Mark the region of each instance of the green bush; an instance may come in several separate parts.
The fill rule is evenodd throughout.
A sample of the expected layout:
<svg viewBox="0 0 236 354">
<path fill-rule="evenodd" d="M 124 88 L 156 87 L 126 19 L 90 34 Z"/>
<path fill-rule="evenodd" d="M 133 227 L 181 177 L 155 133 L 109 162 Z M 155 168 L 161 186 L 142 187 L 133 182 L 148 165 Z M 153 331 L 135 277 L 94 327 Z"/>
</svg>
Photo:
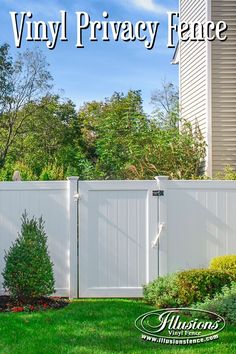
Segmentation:
<svg viewBox="0 0 236 354">
<path fill-rule="evenodd" d="M 53 264 L 50 259 L 47 244 L 47 237 L 44 228 L 44 223 L 41 217 L 38 221 L 34 216 L 32 219 L 28 219 L 26 212 L 22 215 L 22 221 L 21 232 L 15 242 L 6 253 L 4 258 L 6 263 L 3 273 L 2 273 L 4 281 L 3 285 L 6 291 L 8 291 L 12 297 L 17 299 L 23 302 L 27 302 L 31 299 L 52 294 L 54 291 L 54 283 Z"/>
<path fill-rule="evenodd" d="M 64 178 L 64 173 L 63 168 L 62 166 L 58 166 L 54 164 L 48 165 L 43 168 L 43 169 L 39 178 L 41 180 L 47 180 L 45 181 L 52 180 L 63 180 Z"/>
<path fill-rule="evenodd" d="M 227 272 L 218 270 L 208 269 L 195 269 L 178 273 L 177 282 L 178 280 L 179 293 L 178 295 L 180 303 L 184 306 L 188 306 L 194 303 L 204 301 L 207 297 L 211 298 L 218 292 L 226 285 L 230 285 L 232 280 L 236 280 L 236 272 Z"/>
<path fill-rule="evenodd" d="M 210 263 L 210 269 L 213 269 L 225 271 L 236 271 L 236 255 L 226 255 L 224 256 L 220 256 L 212 259 Z"/>
<path fill-rule="evenodd" d="M 214 179 L 219 180 L 236 180 L 236 172 L 235 170 L 232 166 L 228 165 L 226 166 L 225 167 L 223 172 L 218 172 L 214 177 Z"/>
<path fill-rule="evenodd" d="M 232 281 L 236 281 L 236 272 L 225 272 L 217 270 L 203 269 L 195 269 L 176 273 L 159 278 L 144 287 L 144 299 L 149 303 L 156 306 L 161 307 L 189 306 L 195 303 L 204 301 L 207 297 L 211 298 L 226 285 L 230 285 Z"/>
<path fill-rule="evenodd" d="M 197 303 L 194 307 L 194 308 L 208 311 L 216 313 L 220 315 L 229 323 L 236 325 L 236 282 L 232 282 L 230 286 L 227 286 L 223 287 L 221 293 L 217 293 L 212 299 L 208 298 L 207 297 L 203 303 Z"/>
<path fill-rule="evenodd" d="M 161 277 L 158 278 L 149 284 L 145 286 L 144 287 L 144 298 L 147 302 L 160 308 L 173 307 L 177 306 L 179 305 L 178 300 L 178 290 L 179 292 L 177 281 L 177 274 L 175 273 L 173 274 Z"/>
</svg>

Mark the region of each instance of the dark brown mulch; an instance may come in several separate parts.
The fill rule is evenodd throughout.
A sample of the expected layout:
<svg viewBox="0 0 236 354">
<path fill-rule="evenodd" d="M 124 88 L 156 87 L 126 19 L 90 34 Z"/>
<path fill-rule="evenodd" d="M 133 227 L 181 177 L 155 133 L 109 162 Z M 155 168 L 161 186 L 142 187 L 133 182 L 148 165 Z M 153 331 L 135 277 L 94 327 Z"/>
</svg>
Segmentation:
<svg viewBox="0 0 236 354">
<path fill-rule="evenodd" d="M 43 297 L 34 299 L 26 303 L 24 301 L 24 303 L 18 300 L 13 299 L 8 296 L 0 296 L 0 312 L 29 312 L 45 310 L 50 309 L 59 309 L 64 307 L 68 305 L 69 304 L 69 300 L 65 298 L 55 297 Z"/>
</svg>

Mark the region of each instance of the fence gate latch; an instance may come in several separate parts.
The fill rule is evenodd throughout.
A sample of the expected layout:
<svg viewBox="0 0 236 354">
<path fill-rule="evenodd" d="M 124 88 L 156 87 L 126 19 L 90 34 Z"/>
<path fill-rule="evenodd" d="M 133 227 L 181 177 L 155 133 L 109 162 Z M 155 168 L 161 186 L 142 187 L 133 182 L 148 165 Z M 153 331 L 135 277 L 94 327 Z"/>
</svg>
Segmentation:
<svg viewBox="0 0 236 354">
<path fill-rule="evenodd" d="M 164 190 L 154 190 L 153 192 L 153 196 L 158 196 L 156 197 L 164 196 Z"/>
</svg>

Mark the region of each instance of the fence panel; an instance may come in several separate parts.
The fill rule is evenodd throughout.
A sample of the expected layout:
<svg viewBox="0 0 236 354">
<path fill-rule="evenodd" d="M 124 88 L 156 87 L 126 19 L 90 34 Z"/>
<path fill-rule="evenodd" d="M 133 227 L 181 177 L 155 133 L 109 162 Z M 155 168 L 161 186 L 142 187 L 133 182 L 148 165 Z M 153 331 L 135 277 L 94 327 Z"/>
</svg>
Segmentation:
<svg viewBox="0 0 236 354">
<path fill-rule="evenodd" d="M 160 180 L 159 187 L 164 190 L 164 196 L 160 198 L 161 208 L 161 213 L 164 213 L 166 226 L 165 231 L 161 236 L 160 241 L 160 275 L 180 270 L 192 268 L 208 267 L 211 258 L 221 255 L 236 253 L 236 183 L 233 181 L 174 181 Z"/>
<path fill-rule="evenodd" d="M 21 219 L 22 213 L 26 210 L 29 216 L 33 216 L 39 217 L 42 215 L 45 222 L 45 229 L 48 236 L 48 241 L 49 249 L 54 265 L 54 269 L 56 281 L 56 290 L 58 295 L 65 296 L 69 296 L 70 284 L 69 278 L 70 266 L 70 260 L 69 223 L 70 215 L 68 195 L 68 190 L 69 182 L 65 181 L 61 182 L 0 182 L 0 274 L 4 265 L 4 250 L 8 250 L 11 244 L 16 238 L 21 226 Z M 0 292 L 3 293 L 2 282 L 2 276 L 0 275 Z"/>
</svg>

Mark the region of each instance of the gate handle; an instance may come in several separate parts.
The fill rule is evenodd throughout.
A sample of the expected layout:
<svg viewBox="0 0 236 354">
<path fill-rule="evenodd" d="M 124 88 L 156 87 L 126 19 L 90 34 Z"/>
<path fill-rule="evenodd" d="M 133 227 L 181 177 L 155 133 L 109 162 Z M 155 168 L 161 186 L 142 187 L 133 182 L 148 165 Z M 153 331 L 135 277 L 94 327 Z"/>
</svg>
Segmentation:
<svg viewBox="0 0 236 354">
<path fill-rule="evenodd" d="M 153 248 L 157 247 L 158 243 L 160 237 L 164 227 L 165 227 L 165 223 L 160 223 L 159 226 L 159 230 L 157 235 L 155 239 L 152 243 L 152 248 Z"/>
</svg>

